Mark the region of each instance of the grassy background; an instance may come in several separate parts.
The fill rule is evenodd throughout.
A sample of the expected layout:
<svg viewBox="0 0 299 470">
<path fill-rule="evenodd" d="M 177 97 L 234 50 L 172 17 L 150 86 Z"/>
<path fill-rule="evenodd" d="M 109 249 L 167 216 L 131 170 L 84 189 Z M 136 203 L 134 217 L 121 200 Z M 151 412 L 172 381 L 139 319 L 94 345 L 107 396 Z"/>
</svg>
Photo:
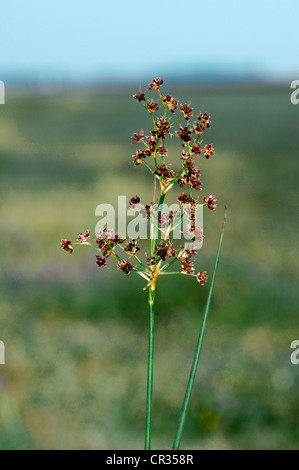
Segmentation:
<svg viewBox="0 0 299 470">
<path fill-rule="evenodd" d="M 95 228 L 95 207 L 102 202 L 117 203 L 117 195 L 140 195 L 143 201 L 151 201 L 151 183 L 145 169 L 132 167 L 130 136 L 133 132 L 150 129 L 150 120 L 141 106 L 132 99 L 135 87 L 121 89 L 77 90 L 45 94 L 22 92 L 7 97 L 5 106 L 0 106 L 0 214 L 1 252 L 0 338 L 6 345 L 6 364 L 0 366 L 0 449 L 142 449 L 144 437 L 147 342 L 147 307 L 143 279 L 132 275 L 128 277 L 114 269 L 113 263 L 105 270 L 99 270 L 94 263 L 94 253 L 82 246 L 70 256 L 60 249 L 59 242 L 62 237 L 74 239 L 79 231 Z M 165 91 L 184 101 L 191 102 L 195 110 L 212 113 L 212 126 L 204 141 L 215 145 L 217 156 L 202 164 L 204 194 L 217 194 L 218 211 L 205 213 L 205 241 L 198 260 L 198 269 L 212 271 L 225 203 L 228 207 L 228 221 L 204 345 L 181 449 L 298 449 L 299 435 L 299 367 L 290 363 L 290 343 L 298 337 L 298 288 L 295 282 L 298 269 L 298 106 L 290 105 L 290 87 L 271 85 L 198 86 L 186 84 L 174 87 L 166 85 Z M 192 279 L 169 276 L 161 279 L 156 297 L 155 360 L 153 407 L 153 449 L 171 448 L 196 342 L 207 291 Z M 181 146 L 173 140 L 170 147 L 170 160 L 174 163 Z"/>
</svg>

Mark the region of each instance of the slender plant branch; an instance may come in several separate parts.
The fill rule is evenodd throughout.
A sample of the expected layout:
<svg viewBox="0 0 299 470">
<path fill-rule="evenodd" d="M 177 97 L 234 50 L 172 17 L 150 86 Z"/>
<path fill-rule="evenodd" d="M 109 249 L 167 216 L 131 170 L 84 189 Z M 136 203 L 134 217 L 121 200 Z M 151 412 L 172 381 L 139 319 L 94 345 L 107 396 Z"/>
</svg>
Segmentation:
<svg viewBox="0 0 299 470">
<path fill-rule="evenodd" d="M 145 441 L 145 450 L 150 450 L 151 446 L 151 433 L 152 411 L 152 402 L 153 380 L 153 372 L 154 350 L 154 293 L 149 286 L 148 296 L 149 312 L 149 332 L 148 355 L 147 385 L 146 413 L 146 418 Z"/>
<path fill-rule="evenodd" d="M 221 230 L 219 242 L 211 282 L 205 307 L 204 314 L 200 330 L 199 336 L 191 369 L 187 387 L 182 407 L 178 425 L 172 449 L 174 450 L 178 450 L 180 445 L 183 431 L 193 387 L 197 369 L 201 351 L 205 330 L 206 326 L 207 318 L 210 306 L 213 289 L 220 256 L 223 237 L 226 220 L 226 209 L 225 214 Z"/>
<path fill-rule="evenodd" d="M 161 214 L 162 206 L 164 202 L 165 196 L 166 195 L 162 193 L 160 196 L 159 203 L 158 202 L 157 220 L 157 225 L 154 226 L 154 234 L 153 245 L 152 249 L 154 254 L 156 251 L 157 243 L 158 239 L 158 235 L 159 227 L 158 229 L 159 223 L 159 217 Z"/>
</svg>

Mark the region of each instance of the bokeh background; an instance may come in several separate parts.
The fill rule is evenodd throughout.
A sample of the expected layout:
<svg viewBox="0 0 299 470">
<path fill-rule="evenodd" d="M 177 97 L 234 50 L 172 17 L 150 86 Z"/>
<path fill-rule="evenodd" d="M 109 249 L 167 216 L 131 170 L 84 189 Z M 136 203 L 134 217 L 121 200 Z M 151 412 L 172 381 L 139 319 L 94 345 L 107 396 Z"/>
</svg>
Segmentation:
<svg viewBox="0 0 299 470">
<path fill-rule="evenodd" d="M 6 363 L 0 366 L 0 449 L 143 449 L 144 435 L 148 321 L 143 279 L 121 274 L 111 263 L 105 271 L 96 268 L 93 250 L 81 246 L 70 256 L 60 249 L 60 238 L 76 239 L 78 232 L 96 227 L 95 207 L 105 201 L 116 205 L 118 195 L 139 195 L 150 202 L 152 184 L 144 168 L 132 168 L 131 133 L 150 128 L 149 116 L 131 96 L 157 76 L 164 77 L 163 90 L 196 109 L 212 114 L 212 126 L 205 140 L 216 148 L 216 157 L 202 163 L 204 194 L 217 194 L 218 210 L 204 214 L 205 239 L 196 267 L 212 272 L 225 204 L 228 208 L 228 220 L 200 364 L 182 442 L 182 449 L 297 449 L 299 441 L 299 366 L 290 362 L 290 343 L 299 337 L 298 310 L 298 140 L 299 107 L 290 103 L 290 82 L 299 78 L 297 29 L 298 1 L 195 1 L 131 2 L 13 0 L 0 2 L 0 78 L 6 86 L 6 104 L 0 106 L 0 259 L 0 339 L 5 343 Z M 152 444 L 155 449 L 171 449 L 208 290 L 186 276 L 162 278 L 156 295 L 155 353 Z M 172 141 L 170 158 L 174 168 L 181 148 Z"/>
</svg>

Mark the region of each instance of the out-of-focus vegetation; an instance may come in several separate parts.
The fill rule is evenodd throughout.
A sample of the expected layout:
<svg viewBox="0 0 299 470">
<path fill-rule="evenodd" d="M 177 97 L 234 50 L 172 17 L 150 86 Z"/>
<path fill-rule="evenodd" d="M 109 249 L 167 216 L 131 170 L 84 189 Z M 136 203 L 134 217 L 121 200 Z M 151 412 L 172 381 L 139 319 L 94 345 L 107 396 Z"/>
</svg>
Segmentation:
<svg viewBox="0 0 299 470">
<path fill-rule="evenodd" d="M 143 280 L 132 274 L 125 276 L 110 263 L 107 269 L 97 269 L 93 250 L 81 246 L 71 255 L 64 253 L 59 246 L 61 238 L 75 239 L 78 232 L 96 227 L 95 207 L 102 202 L 117 203 L 117 195 L 140 195 L 143 202 L 151 202 L 152 182 L 144 168 L 133 168 L 130 135 L 142 128 L 148 133 L 151 122 L 143 107 L 132 98 L 139 86 L 120 90 L 78 90 L 45 95 L 23 93 L 7 96 L 5 106 L 0 106 L 0 211 L 1 253 L 0 338 L 6 345 L 6 365 L 0 365 L 0 449 L 143 449 L 144 434 L 147 345 L 147 306 Z M 205 240 L 198 259 L 198 269 L 211 273 L 225 204 L 228 208 L 228 221 L 204 345 L 181 448 L 190 449 L 298 449 L 299 435 L 299 367 L 290 363 L 290 342 L 299 337 L 297 272 L 298 268 L 298 138 L 299 108 L 290 103 L 288 86 L 265 85 L 214 87 L 194 86 L 168 87 L 164 89 L 184 102 L 191 102 L 196 111 L 211 112 L 212 128 L 206 132 L 205 143 L 214 143 L 216 156 L 202 163 L 203 189 L 199 195 L 217 194 L 218 206 L 215 212 L 205 211 Z M 153 448 L 166 449 L 171 447 L 193 355 L 208 287 L 202 287 L 192 278 L 171 276 L 159 279 L 156 298 L 154 393 L 153 398 Z M 172 137 L 169 160 L 175 165 L 181 152 L 178 140 Z"/>
</svg>

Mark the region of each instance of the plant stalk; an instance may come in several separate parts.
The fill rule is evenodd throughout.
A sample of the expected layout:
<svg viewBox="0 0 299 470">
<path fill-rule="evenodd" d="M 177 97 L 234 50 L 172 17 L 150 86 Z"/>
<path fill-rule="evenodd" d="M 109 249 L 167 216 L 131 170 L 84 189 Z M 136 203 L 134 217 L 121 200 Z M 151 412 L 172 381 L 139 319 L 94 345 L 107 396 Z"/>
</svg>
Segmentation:
<svg viewBox="0 0 299 470">
<path fill-rule="evenodd" d="M 204 336 L 209 309 L 217 270 L 220 257 L 222 243 L 224 231 L 226 220 L 226 210 L 225 215 L 221 230 L 219 242 L 210 286 L 206 303 L 198 340 L 188 382 L 177 429 L 173 445 L 173 450 L 178 450 L 179 448 L 186 419 L 189 404 L 191 396 L 195 378 L 199 360 Z"/>
<path fill-rule="evenodd" d="M 146 418 L 145 441 L 145 450 L 150 450 L 151 446 L 151 432 L 152 410 L 152 402 L 153 380 L 153 371 L 154 349 L 154 293 L 149 286 L 148 296 L 149 312 L 149 332 L 148 355 L 148 360 L 147 383 L 147 388 L 146 411 Z"/>
</svg>

